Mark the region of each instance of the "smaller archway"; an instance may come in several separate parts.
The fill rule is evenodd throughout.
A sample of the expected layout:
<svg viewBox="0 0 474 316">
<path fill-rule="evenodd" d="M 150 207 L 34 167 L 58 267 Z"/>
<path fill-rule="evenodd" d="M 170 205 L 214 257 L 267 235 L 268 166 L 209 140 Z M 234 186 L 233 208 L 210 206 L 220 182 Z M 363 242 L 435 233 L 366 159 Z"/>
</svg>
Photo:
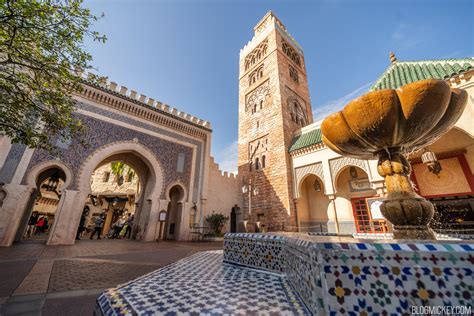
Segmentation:
<svg viewBox="0 0 474 316">
<path fill-rule="evenodd" d="M 346 166 L 336 175 L 335 186 L 336 191 L 335 200 L 335 207 L 337 212 L 338 224 L 341 233 L 354 233 L 358 232 L 362 233 L 385 232 L 387 231 L 386 221 L 382 219 L 378 219 L 372 218 L 371 212 L 368 205 L 367 199 L 376 197 L 377 193 L 372 187 L 367 174 L 364 170 L 356 166 Z"/>
<path fill-rule="evenodd" d="M 177 239 L 179 235 L 183 209 L 183 202 L 185 195 L 184 189 L 179 185 L 175 185 L 171 187 L 168 193 L 169 203 L 168 203 L 166 224 L 165 227 L 165 239 Z"/>
<path fill-rule="evenodd" d="M 328 232 L 328 222 L 329 220 L 327 212 L 328 212 L 329 198 L 324 193 L 324 186 L 322 180 L 314 174 L 308 174 L 300 183 L 299 190 L 300 196 L 297 207 L 298 211 L 298 218 L 300 225 L 300 232 Z"/>
<path fill-rule="evenodd" d="M 63 191 L 67 184 L 66 180 L 70 181 L 67 176 L 65 171 L 60 167 L 56 165 L 48 164 L 37 170 L 30 175 L 34 180 L 30 179 L 29 182 L 30 185 L 34 183 L 35 187 L 33 188 L 15 237 L 15 242 L 26 240 L 40 240 L 46 242 L 55 222 L 56 212 L 63 196 Z"/>
</svg>

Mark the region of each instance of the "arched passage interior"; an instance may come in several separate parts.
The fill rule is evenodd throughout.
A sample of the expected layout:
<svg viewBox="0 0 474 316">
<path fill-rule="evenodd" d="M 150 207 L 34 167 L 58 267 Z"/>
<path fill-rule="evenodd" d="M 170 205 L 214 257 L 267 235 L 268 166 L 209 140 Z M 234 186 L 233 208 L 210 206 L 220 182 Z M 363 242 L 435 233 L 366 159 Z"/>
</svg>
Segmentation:
<svg viewBox="0 0 474 316">
<path fill-rule="evenodd" d="M 300 232 L 328 232 L 328 206 L 330 202 L 329 198 L 324 193 L 324 188 L 323 183 L 320 178 L 313 174 L 310 174 L 305 177 L 300 184 L 299 190 L 300 194 L 297 207 L 298 211 L 298 218 L 300 225 Z"/>
<path fill-rule="evenodd" d="M 366 233 L 383 232 L 387 231 L 386 221 L 382 219 L 378 219 L 372 218 L 371 212 L 368 203 L 367 198 L 376 198 L 376 192 L 372 187 L 367 174 L 364 170 L 356 166 L 347 166 L 340 171 L 336 178 L 335 184 L 336 188 L 335 201 L 335 206 L 337 213 L 339 228 L 341 233 Z"/>
<path fill-rule="evenodd" d="M 179 235 L 179 230 L 181 222 L 182 217 L 183 207 L 184 192 L 183 188 L 179 185 L 174 185 L 169 191 L 169 201 L 167 211 L 167 218 L 165 228 L 165 239 L 176 239 Z"/>
<path fill-rule="evenodd" d="M 83 238 L 87 238 L 94 232 L 97 220 L 101 216 L 103 216 L 103 226 L 100 232 L 102 236 L 109 238 L 130 238 L 143 187 L 146 183 L 141 179 L 150 172 L 148 167 L 136 159 L 132 159 L 131 154 L 119 154 L 110 157 L 100 163 L 91 176 L 90 184 L 91 192 L 86 200 L 84 208 L 89 210 L 85 218 L 81 218 L 78 237 Z M 130 164 L 140 167 L 140 175 Z"/>
<path fill-rule="evenodd" d="M 54 225 L 56 212 L 60 203 L 66 181 L 66 174 L 59 166 L 51 166 L 40 172 L 35 180 L 36 187 L 32 191 L 30 198 L 23 215 L 15 237 L 15 242 L 27 240 L 41 240 L 46 242 L 52 227 Z"/>
</svg>

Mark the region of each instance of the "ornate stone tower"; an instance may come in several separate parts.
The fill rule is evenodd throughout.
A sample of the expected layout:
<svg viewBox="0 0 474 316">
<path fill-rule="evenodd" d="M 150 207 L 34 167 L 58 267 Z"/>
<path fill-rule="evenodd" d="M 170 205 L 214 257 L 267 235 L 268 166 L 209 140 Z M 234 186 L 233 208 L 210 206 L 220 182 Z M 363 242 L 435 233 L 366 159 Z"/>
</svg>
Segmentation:
<svg viewBox="0 0 474 316">
<path fill-rule="evenodd" d="M 254 36 L 240 52 L 239 91 L 239 128 L 238 151 L 238 171 L 249 190 L 244 194 L 242 211 L 244 219 L 248 221 L 247 230 L 252 231 L 256 225 L 268 231 L 295 230 L 297 223 L 293 198 L 291 163 L 288 152 L 295 130 L 312 123 L 312 116 L 303 51 L 296 41 L 291 36 L 278 18 L 270 10 L 254 28 Z"/>
</svg>

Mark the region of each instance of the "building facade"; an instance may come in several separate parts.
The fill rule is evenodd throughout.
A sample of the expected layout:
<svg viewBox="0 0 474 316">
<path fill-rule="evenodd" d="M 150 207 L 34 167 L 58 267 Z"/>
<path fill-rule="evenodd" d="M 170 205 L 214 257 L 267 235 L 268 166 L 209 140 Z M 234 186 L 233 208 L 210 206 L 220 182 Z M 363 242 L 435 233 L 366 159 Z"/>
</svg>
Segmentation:
<svg viewBox="0 0 474 316">
<path fill-rule="evenodd" d="M 209 123 L 150 98 L 112 82 L 102 85 L 90 84 L 85 78 L 82 92 L 73 96 L 76 101 L 75 116 L 81 119 L 87 130 L 85 137 L 88 147 L 82 147 L 76 138 L 66 142 L 57 141 L 56 145 L 60 151 L 58 157 L 42 150 L 28 148 L 20 144 L 12 144 L 7 137 L 0 137 L 0 246 L 8 246 L 23 238 L 31 214 L 38 201 L 47 198 L 54 204 L 48 211 L 53 218 L 47 232 L 47 244 L 70 244 L 74 242 L 82 211 L 87 206 L 96 212 L 105 212 L 114 201 L 106 199 L 107 194 L 101 197 L 99 208 L 96 187 L 90 183 L 94 172 L 102 172 L 101 167 L 117 160 L 130 166 L 136 173 L 139 191 L 132 197 L 127 197 L 128 209 L 133 210 L 135 217 L 132 237 L 144 241 L 153 241 L 161 238 L 187 240 L 192 226 L 205 226 L 205 216 L 213 211 L 229 215 L 233 206 L 240 203 L 240 194 L 233 189 L 238 181 L 236 177 L 214 171 L 218 167 L 210 158 L 210 148 L 212 131 Z M 218 182 L 222 185 L 221 189 L 231 193 L 219 200 L 211 200 L 214 205 L 208 205 L 208 189 Z M 51 198 L 42 191 L 54 192 L 55 199 Z M 166 217 L 159 216 L 164 212 Z"/>
<path fill-rule="evenodd" d="M 273 13 L 269 11 L 254 28 L 254 36 L 240 52 L 239 73 L 239 120 L 238 143 L 238 172 L 243 182 L 242 210 L 245 229 L 251 231 L 258 230 L 285 230 L 298 228 L 293 195 L 293 184 L 291 162 L 288 151 L 294 132 L 302 127 L 312 123 L 312 114 L 307 81 L 304 55 L 302 49 L 287 31 L 285 27 Z"/>
<path fill-rule="evenodd" d="M 371 91 L 383 89 L 395 89 L 412 82 L 430 78 L 446 80 L 452 87 L 464 89 L 468 94 L 468 103 L 461 117 L 451 130 L 437 141 L 418 152 L 408 154 L 412 167 L 412 180 L 419 194 L 433 202 L 436 208 L 435 217 L 431 224 L 434 229 L 441 233 L 474 233 L 474 139 L 474 58 L 458 59 L 400 62 L 391 54 L 391 64 L 371 88 Z M 296 132 L 289 150 L 293 168 L 294 188 L 300 231 L 318 232 L 359 233 L 382 233 L 390 230 L 390 226 L 382 216 L 378 207 L 385 194 L 384 180 L 377 174 L 377 160 L 363 160 L 340 156 L 325 146 L 321 140 L 320 122 L 316 122 Z"/>
</svg>

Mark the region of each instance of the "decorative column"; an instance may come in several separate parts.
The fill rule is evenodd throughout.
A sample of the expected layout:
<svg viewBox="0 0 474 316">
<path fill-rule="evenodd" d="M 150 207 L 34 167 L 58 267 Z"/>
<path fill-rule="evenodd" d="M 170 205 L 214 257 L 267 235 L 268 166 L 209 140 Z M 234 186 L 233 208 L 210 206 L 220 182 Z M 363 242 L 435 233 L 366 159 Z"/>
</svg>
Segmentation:
<svg viewBox="0 0 474 316">
<path fill-rule="evenodd" d="M 340 233 L 339 223 L 338 220 L 336 207 L 335 202 L 335 194 L 331 194 L 326 196 L 329 198 L 329 203 L 327 212 L 329 220 L 328 223 L 328 232 L 331 232 Z"/>
</svg>

